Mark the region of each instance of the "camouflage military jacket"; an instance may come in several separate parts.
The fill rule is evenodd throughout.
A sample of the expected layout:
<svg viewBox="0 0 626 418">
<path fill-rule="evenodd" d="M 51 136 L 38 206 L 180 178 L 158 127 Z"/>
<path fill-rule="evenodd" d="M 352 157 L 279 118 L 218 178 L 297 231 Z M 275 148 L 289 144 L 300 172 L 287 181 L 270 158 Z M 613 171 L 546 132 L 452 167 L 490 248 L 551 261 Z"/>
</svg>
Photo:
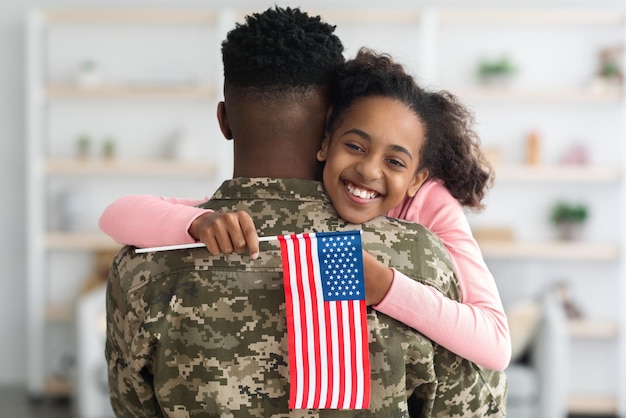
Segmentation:
<svg viewBox="0 0 626 418">
<path fill-rule="evenodd" d="M 369 410 L 288 410 L 289 386 L 285 307 L 280 249 L 277 242 L 261 242 L 261 256 L 255 260 L 239 255 L 212 257 L 204 248 L 139 254 L 127 246 L 117 255 L 111 270 L 107 292 L 107 339 L 106 348 L 112 404 L 118 417 L 397 417 L 420 416 L 460 417 L 503 416 L 506 385 L 503 374 L 486 370 L 449 352 L 405 325 L 372 309 L 367 309 L 371 371 L 371 401 Z M 252 214 L 260 236 L 316 231 L 330 231 L 361 228 L 364 247 L 382 261 L 458 300 L 460 292 L 444 247 L 434 235 L 421 226 L 381 217 L 359 226 L 340 221 L 320 182 L 296 180 L 240 179 L 226 181 L 206 206 L 216 210 L 245 210 Z"/>
</svg>

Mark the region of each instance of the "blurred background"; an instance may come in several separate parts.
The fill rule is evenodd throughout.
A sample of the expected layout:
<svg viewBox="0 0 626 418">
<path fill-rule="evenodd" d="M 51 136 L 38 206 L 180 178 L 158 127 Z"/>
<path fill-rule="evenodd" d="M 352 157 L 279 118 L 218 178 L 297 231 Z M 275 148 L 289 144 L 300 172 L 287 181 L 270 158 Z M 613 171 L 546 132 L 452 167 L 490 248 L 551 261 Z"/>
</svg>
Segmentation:
<svg viewBox="0 0 626 418">
<path fill-rule="evenodd" d="M 103 354 L 103 287 L 111 257 L 119 247 L 97 230 L 97 219 L 108 203 L 121 196 L 135 193 L 196 198 L 209 197 L 223 179 L 231 177 L 231 149 L 218 130 L 214 111 L 221 96 L 221 40 L 245 14 L 266 9 L 276 2 L 232 0 L 126 1 L 4 0 L 0 12 L 0 113 L 1 117 L 0 192 L 7 199 L 0 209 L 0 416 L 52 416 L 109 417 Z M 299 6 L 335 25 L 350 58 L 362 45 L 387 53 L 408 67 L 424 87 L 450 90 L 473 110 L 484 148 L 496 169 L 496 182 L 481 213 L 467 213 L 475 235 L 498 284 L 508 315 L 514 344 L 509 376 L 509 417 L 626 416 L 626 300 L 625 241 L 626 104 L 623 81 L 626 5 L 623 1 L 510 0 L 506 2 L 470 0 L 414 1 L 301 0 L 275 3 L 282 6 Z"/>
</svg>

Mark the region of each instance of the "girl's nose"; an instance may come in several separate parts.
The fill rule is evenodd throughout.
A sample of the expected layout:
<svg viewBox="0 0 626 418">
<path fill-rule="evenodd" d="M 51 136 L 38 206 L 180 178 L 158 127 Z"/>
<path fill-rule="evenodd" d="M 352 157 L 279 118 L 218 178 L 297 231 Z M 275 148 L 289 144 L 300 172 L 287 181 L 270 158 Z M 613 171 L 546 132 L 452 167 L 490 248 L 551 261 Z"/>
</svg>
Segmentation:
<svg viewBox="0 0 626 418">
<path fill-rule="evenodd" d="M 381 177 L 381 173 L 380 166 L 376 160 L 372 158 L 365 158 L 359 162 L 356 167 L 356 171 L 363 180 L 368 181 L 375 180 Z"/>
</svg>

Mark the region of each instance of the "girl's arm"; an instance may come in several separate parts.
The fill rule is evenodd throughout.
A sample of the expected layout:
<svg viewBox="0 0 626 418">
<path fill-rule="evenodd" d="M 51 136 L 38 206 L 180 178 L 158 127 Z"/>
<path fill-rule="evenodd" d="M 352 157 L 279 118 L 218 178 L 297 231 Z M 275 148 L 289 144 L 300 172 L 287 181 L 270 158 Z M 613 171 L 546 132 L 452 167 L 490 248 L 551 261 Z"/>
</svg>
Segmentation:
<svg viewBox="0 0 626 418">
<path fill-rule="evenodd" d="M 197 243 L 202 241 L 211 255 L 228 254 L 234 252 L 240 254 L 248 249 L 253 260 L 259 256 L 259 240 L 253 220 L 247 212 L 241 211 L 220 213 L 205 209 L 193 207 L 205 201 L 200 200 L 169 198 L 145 195 L 135 195 L 120 198 L 107 207 L 98 222 L 101 229 L 119 243 L 141 247 L 151 247 Z"/>
<path fill-rule="evenodd" d="M 205 202 L 201 200 L 168 198 L 146 195 L 131 195 L 116 200 L 105 209 L 99 220 L 99 228 L 120 244 L 147 247 L 183 244 L 189 244 L 197 242 L 188 232 L 193 221 L 201 215 L 211 211 L 193 206 Z"/>
<path fill-rule="evenodd" d="M 401 209 L 393 211 L 389 214 L 421 223 L 440 237 L 450 254 L 462 293 L 462 303 L 450 299 L 429 286 L 417 282 L 396 271 L 387 295 L 374 308 L 414 328 L 451 351 L 486 368 L 502 371 L 509 364 L 511 353 L 511 343 L 507 320 L 495 281 L 484 261 L 479 247 L 472 235 L 462 207 L 438 181 L 428 181 L 420 190 L 411 202 L 406 202 Z"/>
</svg>

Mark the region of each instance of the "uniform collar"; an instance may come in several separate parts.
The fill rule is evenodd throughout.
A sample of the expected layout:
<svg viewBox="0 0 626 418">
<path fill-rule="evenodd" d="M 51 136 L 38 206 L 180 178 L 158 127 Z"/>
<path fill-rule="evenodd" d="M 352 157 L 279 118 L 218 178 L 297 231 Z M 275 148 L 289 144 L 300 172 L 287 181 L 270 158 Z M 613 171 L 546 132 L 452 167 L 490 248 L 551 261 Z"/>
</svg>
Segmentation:
<svg viewBox="0 0 626 418">
<path fill-rule="evenodd" d="M 221 199 L 225 200 L 240 199 L 266 199 L 316 201 L 320 201 L 330 203 L 330 200 L 326 192 L 322 182 L 318 181 L 298 179 L 291 178 L 287 179 L 265 178 L 266 177 L 256 178 L 240 177 L 224 181 L 211 199 Z"/>
</svg>

